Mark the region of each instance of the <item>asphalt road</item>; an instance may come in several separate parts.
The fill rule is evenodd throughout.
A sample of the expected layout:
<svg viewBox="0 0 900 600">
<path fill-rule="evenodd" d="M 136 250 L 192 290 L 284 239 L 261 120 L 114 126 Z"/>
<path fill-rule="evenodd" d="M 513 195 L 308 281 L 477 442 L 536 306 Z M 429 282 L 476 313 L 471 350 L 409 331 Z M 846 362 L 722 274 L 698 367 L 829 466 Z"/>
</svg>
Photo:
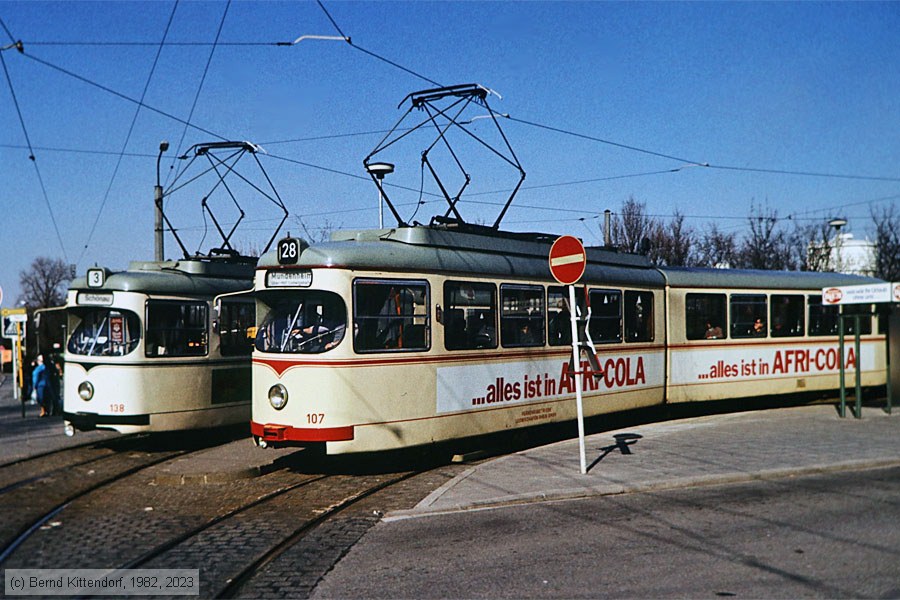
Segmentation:
<svg viewBox="0 0 900 600">
<path fill-rule="evenodd" d="M 900 598 L 900 467 L 779 479 L 740 484 L 605 496 L 579 500 L 539 503 L 383 522 L 370 531 L 316 588 L 313 598 L 766 598 Z"/>
</svg>

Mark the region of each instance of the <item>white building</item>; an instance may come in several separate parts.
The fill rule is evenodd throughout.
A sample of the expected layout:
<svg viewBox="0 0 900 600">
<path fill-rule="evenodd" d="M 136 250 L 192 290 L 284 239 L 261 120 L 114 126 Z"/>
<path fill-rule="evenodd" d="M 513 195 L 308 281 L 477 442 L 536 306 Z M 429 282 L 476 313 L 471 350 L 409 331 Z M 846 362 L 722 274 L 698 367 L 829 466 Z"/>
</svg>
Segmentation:
<svg viewBox="0 0 900 600">
<path fill-rule="evenodd" d="M 874 276 L 876 262 L 876 244 L 867 239 L 861 240 L 855 239 L 852 233 L 841 233 L 829 241 L 830 251 L 829 261 L 826 270 L 842 273 L 869 276 Z M 815 249 L 822 249 L 822 244 L 810 243 L 808 256 L 812 257 L 816 254 Z"/>
</svg>

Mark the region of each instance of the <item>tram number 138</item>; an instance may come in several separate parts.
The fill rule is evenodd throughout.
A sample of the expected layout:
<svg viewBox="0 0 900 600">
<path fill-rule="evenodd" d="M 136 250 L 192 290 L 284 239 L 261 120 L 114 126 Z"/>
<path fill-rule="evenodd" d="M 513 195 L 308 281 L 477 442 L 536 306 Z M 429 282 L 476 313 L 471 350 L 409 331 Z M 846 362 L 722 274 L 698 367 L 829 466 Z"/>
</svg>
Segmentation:
<svg viewBox="0 0 900 600">
<path fill-rule="evenodd" d="M 324 413 L 308 413 L 306 416 L 307 424 L 320 424 L 324 422 L 325 417 Z"/>
</svg>

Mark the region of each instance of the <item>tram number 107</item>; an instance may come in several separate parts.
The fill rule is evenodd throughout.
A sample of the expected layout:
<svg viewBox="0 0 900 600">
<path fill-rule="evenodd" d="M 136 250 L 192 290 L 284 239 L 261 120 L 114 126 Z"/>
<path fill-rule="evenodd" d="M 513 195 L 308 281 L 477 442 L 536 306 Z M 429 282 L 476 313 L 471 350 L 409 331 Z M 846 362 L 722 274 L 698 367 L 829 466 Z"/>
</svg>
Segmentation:
<svg viewBox="0 0 900 600">
<path fill-rule="evenodd" d="M 307 424 L 320 424 L 324 422 L 325 417 L 324 413 L 308 413 L 306 416 Z"/>
</svg>

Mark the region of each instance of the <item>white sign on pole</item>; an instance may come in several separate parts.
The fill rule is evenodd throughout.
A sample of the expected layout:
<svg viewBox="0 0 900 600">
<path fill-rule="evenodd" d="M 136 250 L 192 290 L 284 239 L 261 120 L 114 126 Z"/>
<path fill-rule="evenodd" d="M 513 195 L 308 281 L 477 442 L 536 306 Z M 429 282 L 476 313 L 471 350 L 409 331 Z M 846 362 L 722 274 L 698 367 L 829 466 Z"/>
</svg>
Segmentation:
<svg viewBox="0 0 900 600">
<path fill-rule="evenodd" d="M 868 284 L 848 286 L 839 286 L 822 288 L 822 295 L 823 303 L 829 305 L 837 305 L 883 303 L 896 301 L 900 301 L 900 283 L 890 283 Z"/>
<path fill-rule="evenodd" d="M 9 339 L 13 339 L 17 338 L 17 333 L 16 322 L 12 320 L 9 316 L 4 316 L 2 319 L 2 336 Z"/>
</svg>

